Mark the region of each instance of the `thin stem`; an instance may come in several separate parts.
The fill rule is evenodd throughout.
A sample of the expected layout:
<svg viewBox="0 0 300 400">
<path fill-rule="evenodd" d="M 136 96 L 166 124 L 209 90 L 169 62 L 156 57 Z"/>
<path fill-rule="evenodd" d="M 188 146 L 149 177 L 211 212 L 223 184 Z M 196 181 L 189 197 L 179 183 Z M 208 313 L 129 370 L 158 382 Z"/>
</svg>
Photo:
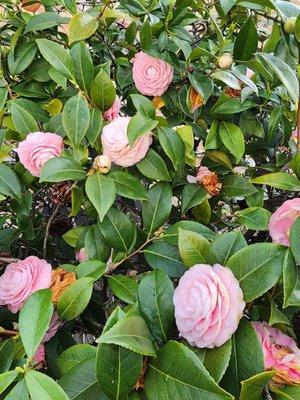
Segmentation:
<svg viewBox="0 0 300 400">
<path fill-rule="evenodd" d="M 0 336 L 16 336 L 20 333 L 17 331 L 7 330 L 5 329 L 0 328 Z"/>
<path fill-rule="evenodd" d="M 19 261 L 20 260 L 16 258 L 0 257 L 0 262 L 6 263 L 8 264 L 10 263 Z"/>
</svg>

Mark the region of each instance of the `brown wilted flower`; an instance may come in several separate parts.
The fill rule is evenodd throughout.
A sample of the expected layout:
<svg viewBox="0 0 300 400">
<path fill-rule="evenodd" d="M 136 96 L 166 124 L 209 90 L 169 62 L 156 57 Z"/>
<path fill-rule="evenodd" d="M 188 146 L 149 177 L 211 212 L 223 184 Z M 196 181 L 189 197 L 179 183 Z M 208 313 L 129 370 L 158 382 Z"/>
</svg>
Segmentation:
<svg viewBox="0 0 300 400">
<path fill-rule="evenodd" d="M 65 270 L 61 268 L 58 268 L 52 271 L 52 283 L 51 287 L 52 293 L 52 301 L 55 305 L 58 302 L 59 298 L 68 286 L 69 286 L 76 281 L 76 275 L 74 272 L 70 272 Z"/>
<path fill-rule="evenodd" d="M 189 89 L 188 94 L 188 104 L 191 112 L 194 113 L 196 110 L 204 105 L 204 100 L 202 96 L 191 86 Z"/>
<path fill-rule="evenodd" d="M 196 177 L 191 176 L 189 175 L 187 176 L 187 180 L 191 183 L 197 183 L 204 187 L 212 197 L 218 195 L 222 187 L 222 185 L 219 181 L 218 175 L 214 172 L 210 171 L 207 167 L 203 166 L 201 166 L 198 170 L 196 176 Z"/>
</svg>

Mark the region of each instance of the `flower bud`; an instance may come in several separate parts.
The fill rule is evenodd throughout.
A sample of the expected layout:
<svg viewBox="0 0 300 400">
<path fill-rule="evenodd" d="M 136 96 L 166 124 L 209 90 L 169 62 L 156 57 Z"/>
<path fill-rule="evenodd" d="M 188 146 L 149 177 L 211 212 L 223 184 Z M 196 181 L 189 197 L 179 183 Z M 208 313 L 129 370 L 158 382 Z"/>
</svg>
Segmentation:
<svg viewBox="0 0 300 400">
<path fill-rule="evenodd" d="M 218 64 L 220 68 L 225 69 L 230 68 L 233 62 L 233 58 L 231 54 L 227 53 L 225 53 L 221 55 L 218 60 Z"/>
<path fill-rule="evenodd" d="M 92 167 L 94 171 L 99 172 L 103 174 L 105 174 L 109 172 L 111 167 L 111 161 L 109 157 L 105 155 L 98 155 L 94 160 L 93 165 Z"/>
<path fill-rule="evenodd" d="M 291 18 L 288 18 L 284 25 L 284 29 L 286 33 L 292 34 L 294 31 L 296 20 L 298 18 L 294 17 L 289 17 Z"/>
</svg>

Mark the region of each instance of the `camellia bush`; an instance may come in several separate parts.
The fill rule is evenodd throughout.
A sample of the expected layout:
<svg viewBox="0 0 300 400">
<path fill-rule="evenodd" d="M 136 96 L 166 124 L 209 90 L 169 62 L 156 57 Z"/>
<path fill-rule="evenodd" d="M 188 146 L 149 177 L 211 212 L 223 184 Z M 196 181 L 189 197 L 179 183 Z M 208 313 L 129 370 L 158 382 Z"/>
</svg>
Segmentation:
<svg viewBox="0 0 300 400">
<path fill-rule="evenodd" d="M 264 0 L 111 0 L 77 2 L 73 0 L 2 0 L 0 8 L 0 375 L 0 398 L 7 400 L 143 400 L 300 400 L 300 196 L 300 113 L 299 98 L 300 8 L 288 1 Z"/>
</svg>

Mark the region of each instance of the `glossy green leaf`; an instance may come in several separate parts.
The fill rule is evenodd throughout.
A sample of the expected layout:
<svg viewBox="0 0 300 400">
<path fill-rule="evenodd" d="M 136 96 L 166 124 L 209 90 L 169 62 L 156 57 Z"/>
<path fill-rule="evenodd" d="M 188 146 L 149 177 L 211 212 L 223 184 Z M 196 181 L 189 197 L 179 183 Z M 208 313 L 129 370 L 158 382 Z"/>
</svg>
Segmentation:
<svg viewBox="0 0 300 400">
<path fill-rule="evenodd" d="M 83 40 L 93 35 L 97 29 L 99 24 L 97 19 L 92 13 L 84 12 L 79 12 L 73 16 L 70 21 L 68 28 L 69 44 L 72 44 L 73 42 Z"/>
<path fill-rule="evenodd" d="M 223 143 L 229 151 L 230 153 L 234 155 L 238 164 L 245 151 L 245 143 L 244 136 L 240 128 L 236 125 L 227 121 L 223 121 L 219 127 L 219 131 L 220 137 Z"/>
<path fill-rule="evenodd" d="M 75 146 L 80 145 L 89 127 L 90 117 L 88 105 L 86 99 L 80 94 L 72 97 L 66 102 L 62 114 L 62 118 L 63 126 L 69 139 Z"/>
<path fill-rule="evenodd" d="M 247 229 L 258 230 L 267 230 L 268 228 L 269 218 L 270 220 L 271 215 L 270 211 L 260 207 L 250 207 L 236 212 L 237 222 L 242 225 L 244 225 Z"/>
<path fill-rule="evenodd" d="M 299 267 L 296 266 L 294 258 L 290 250 L 287 250 L 285 256 L 283 264 L 283 276 L 284 298 L 283 307 L 294 306 L 300 307 L 300 274 Z"/>
<path fill-rule="evenodd" d="M 195 232 L 200 234 L 209 240 L 215 239 L 217 236 L 217 234 L 207 227 L 199 222 L 186 220 L 182 220 L 177 222 L 171 227 L 166 230 L 163 236 L 163 239 L 169 243 L 175 246 L 179 245 L 178 244 L 179 228 L 181 228 L 185 230 Z"/>
<path fill-rule="evenodd" d="M 108 283 L 110 288 L 114 295 L 120 299 L 121 300 L 129 304 L 133 304 L 136 302 L 137 298 L 138 283 L 132 278 L 126 276 L 120 275 L 110 275 L 112 276 L 108 276 Z"/>
<path fill-rule="evenodd" d="M 244 295 L 244 301 L 249 302 L 262 295 L 275 285 L 281 276 L 285 251 L 283 247 L 272 243 L 257 243 L 243 248 L 229 258 L 226 264 L 226 266 L 230 268 L 238 280 Z"/>
<path fill-rule="evenodd" d="M 68 51 L 66 50 L 56 42 L 46 39 L 36 39 L 38 46 L 39 50 L 44 58 L 49 62 L 49 64 L 59 71 L 63 75 L 68 79 L 72 79 L 74 75 L 75 70 L 73 62 Z"/>
<path fill-rule="evenodd" d="M 19 179 L 15 172 L 10 168 L 4 164 L 0 164 L 0 192 L 2 195 L 9 196 L 13 198 L 19 198 L 21 195 L 21 187 Z"/>
<path fill-rule="evenodd" d="M 136 165 L 140 172 L 145 176 L 153 180 L 160 181 L 160 180 L 165 181 L 169 181 L 171 180 L 168 169 L 164 161 L 160 155 L 150 148 L 146 156 L 138 163 Z"/>
<path fill-rule="evenodd" d="M 234 197 L 245 197 L 250 195 L 256 193 L 257 190 L 254 185 L 250 183 L 247 179 L 241 176 L 237 175 L 227 175 L 222 181 L 222 189 L 221 193 L 223 196 Z"/>
<path fill-rule="evenodd" d="M 248 379 L 241 382 L 242 386 L 241 394 L 240 396 L 240 400 L 262 400 L 262 396 L 264 388 L 268 385 L 269 381 L 271 380 L 275 373 L 274 371 L 267 371 L 253 376 Z"/>
<path fill-rule="evenodd" d="M 172 192 L 169 184 L 165 182 L 159 182 L 151 187 L 148 193 L 149 197 L 149 201 L 142 201 L 142 212 L 143 224 L 145 228 L 149 235 L 150 235 L 165 224 L 170 214 L 172 206 Z"/>
<path fill-rule="evenodd" d="M 29 358 L 33 357 L 45 334 L 49 326 L 53 312 L 53 308 L 51 299 L 52 297 L 52 292 L 48 289 L 43 289 L 32 294 L 21 309 L 19 317 L 19 329 L 23 345 Z"/>
<path fill-rule="evenodd" d="M 133 351 L 143 355 L 156 356 L 155 350 L 153 344 L 153 339 L 149 331 L 145 322 L 141 317 L 137 316 L 130 316 L 122 319 L 118 322 L 110 329 L 99 337 L 97 340 L 98 343 L 115 344 Z"/>
<path fill-rule="evenodd" d="M 236 38 L 234 47 L 234 51 L 233 55 L 236 60 L 245 61 L 251 59 L 252 55 L 256 52 L 258 44 L 258 39 L 259 39 L 257 30 L 255 22 L 252 16 L 250 16 L 243 25 Z"/>
<path fill-rule="evenodd" d="M 173 341 L 169 341 L 163 348 L 159 350 L 157 359 L 151 361 L 148 367 L 145 383 L 145 389 L 148 400 L 155 400 L 165 398 L 171 398 L 174 400 L 181 400 L 187 398 L 192 398 L 222 400 L 233 400 L 233 396 L 226 392 L 213 380 L 199 359 L 193 352 L 181 343 Z"/>
<path fill-rule="evenodd" d="M 247 246 L 247 242 L 241 232 L 228 232 L 230 233 L 225 233 L 221 235 L 216 236 L 211 245 L 211 249 L 213 253 L 214 253 L 218 263 L 222 265 L 225 265 L 229 258 L 238 251 L 243 248 Z"/>
<path fill-rule="evenodd" d="M 17 377 L 18 376 L 18 372 L 14 370 L 10 371 L 8 371 L 4 373 L 0 374 L 0 394 L 4 392 L 9 386 Z"/>
<path fill-rule="evenodd" d="M 201 235 L 195 232 L 183 230 L 184 229 L 179 228 L 179 233 L 178 244 L 181 257 L 184 263 L 187 267 L 191 267 L 197 264 L 207 264 L 211 265 L 214 264 L 215 257 L 211 250 L 211 246 L 208 240 Z"/>
<path fill-rule="evenodd" d="M 300 220 L 298 217 L 295 222 L 293 224 L 291 228 L 290 235 L 290 247 L 293 255 L 298 266 L 300 265 Z"/>
<path fill-rule="evenodd" d="M 13 360 L 15 345 L 14 340 L 12 339 L 7 339 L 0 342 L 0 374 L 1 374 L 9 370 L 10 367 Z"/>
<path fill-rule="evenodd" d="M 62 319 L 71 320 L 75 318 L 81 314 L 87 306 L 90 300 L 92 293 L 93 287 L 93 283 L 94 279 L 90 277 L 85 277 L 79 279 L 68 287 L 62 294 L 59 298 L 57 305 L 57 310 L 59 314 Z"/>
<path fill-rule="evenodd" d="M 100 385 L 110 398 L 118 400 L 120 399 L 124 399 L 127 394 L 132 390 L 141 372 L 143 363 L 143 357 L 140 355 L 123 347 L 110 344 L 100 343 L 98 346 L 96 368 L 97 378 Z"/>
<path fill-rule="evenodd" d="M 7 395 L 4 400 L 29 400 L 29 394 L 26 383 L 25 379 L 23 379 L 19 381 Z"/>
<path fill-rule="evenodd" d="M 37 47 L 35 42 L 25 42 L 16 47 L 16 48 L 11 56 L 11 58 L 9 54 L 8 59 L 8 64 L 10 72 L 13 76 L 20 74 L 23 71 L 31 64 L 35 56 L 37 51 Z"/>
<path fill-rule="evenodd" d="M 276 393 L 276 400 L 298 400 L 300 395 L 300 389 L 299 385 L 294 385 L 290 386 L 286 386 L 286 387 L 273 391 Z"/>
<path fill-rule="evenodd" d="M 97 260 L 89 260 L 87 261 L 81 262 L 79 265 L 74 268 L 74 272 L 76 273 L 77 278 L 90 277 L 91 277 L 98 280 L 99 278 L 103 276 L 106 271 L 107 267 L 105 263 L 101 261 Z"/>
<path fill-rule="evenodd" d="M 104 69 L 101 68 L 99 72 L 94 79 L 91 85 L 90 90 L 90 95 L 92 100 L 94 104 L 98 106 L 101 111 L 104 111 L 110 108 L 114 102 L 116 96 L 116 92 L 115 87 L 112 81 Z"/>
<path fill-rule="evenodd" d="M 105 240 L 104 236 L 96 224 L 90 228 L 86 234 L 84 241 L 84 247 L 90 259 L 97 259 L 106 262 L 109 258 L 111 251 L 111 249 Z"/>
<path fill-rule="evenodd" d="M 86 137 L 91 146 L 94 146 L 97 141 L 97 140 L 100 135 L 102 128 L 103 124 L 103 120 L 101 111 L 99 109 L 95 108 L 91 108 L 90 111 L 90 117 L 89 126 L 86 133 Z"/>
<path fill-rule="evenodd" d="M 42 13 L 34 15 L 29 21 L 26 25 L 24 32 L 25 33 L 36 31 L 44 30 L 58 25 L 62 22 L 62 18 L 58 13 L 54 12 L 47 12 L 47 11 Z"/>
<path fill-rule="evenodd" d="M 260 176 L 251 180 L 252 183 L 262 185 L 266 185 L 279 189 L 291 191 L 300 191 L 300 181 L 294 176 L 288 173 L 278 172 L 276 173 L 272 173 Z"/>
<path fill-rule="evenodd" d="M 229 365 L 221 382 L 221 386 L 226 390 L 233 394 L 237 398 L 239 397 L 241 386 L 241 382 L 252 377 L 254 375 L 264 372 L 264 360 L 261 345 L 254 329 L 248 321 L 244 319 L 240 323 L 237 331 L 232 335 L 232 350 Z"/>
<path fill-rule="evenodd" d="M 86 173 L 82 167 L 78 162 L 71 158 L 65 157 L 55 157 L 48 160 L 44 165 L 41 172 L 40 182 L 58 182 L 72 180 L 82 180 L 86 178 Z"/>
<path fill-rule="evenodd" d="M 69 400 L 69 398 L 60 386 L 51 378 L 45 374 L 34 370 L 29 370 L 25 376 L 27 387 L 30 394 L 32 400 L 55 400 L 53 399 L 62 400 Z"/>
<path fill-rule="evenodd" d="M 89 344 L 78 344 L 68 348 L 64 352 L 59 355 L 57 362 L 60 370 L 63 375 L 67 374 L 73 367 L 77 367 L 81 362 L 96 358 L 96 347 Z"/>
<path fill-rule="evenodd" d="M 116 187 L 116 193 L 124 197 L 135 200 L 148 200 L 148 195 L 147 191 L 140 181 L 134 176 L 125 171 L 114 171 L 109 175 L 114 180 Z"/>
<path fill-rule="evenodd" d="M 158 269 L 156 269 L 145 276 L 138 286 L 138 299 L 139 309 L 143 318 L 146 322 L 153 337 L 159 342 L 166 343 L 170 335 L 174 322 L 174 311 L 173 298 L 174 288 L 171 280 L 166 273 Z"/>
<path fill-rule="evenodd" d="M 183 190 L 182 195 L 182 200 L 181 204 L 182 208 L 181 212 L 184 214 L 191 208 L 202 203 L 207 199 L 208 195 L 207 191 L 202 187 L 197 184 L 192 184 L 188 183 L 190 184 L 186 184 Z"/>
<path fill-rule="evenodd" d="M 87 195 L 89 199 L 97 210 L 101 223 L 107 212 L 115 201 L 116 193 L 115 183 L 112 178 L 103 175 L 99 173 L 96 173 L 88 177 L 85 187 Z"/>
<path fill-rule="evenodd" d="M 139 138 L 146 134 L 148 134 L 157 126 L 158 122 L 157 120 L 152 119 L 145 115 L 138 112 L 138 113 L 131 118 L 129 123 L 128 125 L 127 132 L 128 140 L 131 147 L 136 141 Z"/>
<path fill-rule="evenodd" d="M 138 112 L 143 115 L 151 119 L 155 119 L 155 112 L 156 114 L 155 108 L 150 100 L 146 97 L 139 94 L 133 94 L 130 96 L 135 107 Z"/>
<path fill-rule="evenodd" d="M 78 84 L 83 91 L 88 92 L 89 89 L 93 80 L 94 74 L 93 63 L 91 55 L 89 50 L 87 46 L 84 42 L 80 42 L 73 45 L 70 51 L 70 54 L 74 64 L 75 70 L 75 79 Z"/>
<path fill-rule="evenodd" d="M 39 130 L 38 125 L 35 119 L 32 114 L 25 109 L 22 105 L 15 101 L 11 101 L 11 115 L 13 123 L 17 132 L 24 136 L 31 132 L 35 132 Z"/>
<path fill-rule="evenodd" d="M 158 130 L 158 139 L 164 151 L 171 161 L 176 171 L 178 164 L 184 160 L 185 152 L 185 147 L 183 142 L 177 132 L 170 128 L 160 127 Z"/>
</svg>

